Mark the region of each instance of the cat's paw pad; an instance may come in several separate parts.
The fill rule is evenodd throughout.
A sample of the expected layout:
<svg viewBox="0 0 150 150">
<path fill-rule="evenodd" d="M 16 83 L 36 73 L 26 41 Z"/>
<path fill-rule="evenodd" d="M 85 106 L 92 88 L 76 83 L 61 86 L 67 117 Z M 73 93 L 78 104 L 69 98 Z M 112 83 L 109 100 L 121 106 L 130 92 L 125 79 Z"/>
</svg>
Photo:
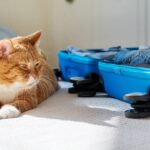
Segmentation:
<svg viewBox="0 0 150 150">
<path fill-rule="evenodd" d="M 21 113 L 17 108 L 11 105 L 4 105 L 0 110 L 0 119 L 14 118 L 19 116 Z"/>
</svg>

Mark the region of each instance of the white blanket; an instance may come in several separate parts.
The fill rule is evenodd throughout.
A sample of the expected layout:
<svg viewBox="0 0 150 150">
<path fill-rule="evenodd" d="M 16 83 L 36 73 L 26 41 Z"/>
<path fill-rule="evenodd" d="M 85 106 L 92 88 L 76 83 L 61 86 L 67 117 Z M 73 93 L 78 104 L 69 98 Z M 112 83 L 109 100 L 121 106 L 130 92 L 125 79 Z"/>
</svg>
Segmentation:
<svg viewBox="0 0 150 150">
<path fill-rule="evenodd" d="M 27 112 L 18 118 L 10 119 L 0 120 L 0 150 L 150 150 L 150 118 L 146 119 L 128 119 L 124 117 L 124 111 L 130 108 L 129 104 L 104 96 L 99 96 L 91 98 L 78 98 L 76 94 L 67 94 L 67 88 L 72 85 L 64 82 L 60 82 L 61 89 L 47 100 L 42 103 L 35 109 Z"/>
</svg>

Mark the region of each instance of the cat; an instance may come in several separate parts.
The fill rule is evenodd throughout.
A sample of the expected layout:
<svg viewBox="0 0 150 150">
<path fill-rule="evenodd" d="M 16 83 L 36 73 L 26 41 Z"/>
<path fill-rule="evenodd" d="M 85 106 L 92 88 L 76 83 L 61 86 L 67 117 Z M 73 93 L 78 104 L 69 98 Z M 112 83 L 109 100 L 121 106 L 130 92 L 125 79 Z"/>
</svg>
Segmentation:
<svg viewBox="0 0 150 150">
<path fill-rule="evenodd" d="M 0 112 L 0 119 L 12 118 L 17 117 L 22 113 L 29 110 L 34 108 L 40 103 L 45 100 L 51 95 L 58 89 L 58 85 L 57 80 L 52 69 L 48 65 L 45 56 L 39 46 L 39 41 L 41 36 L 41 32 L 36 32 L 30 35 L 21 37 L 17 37 L 10 39 L 5 39 L 0 41 L 0 107 L 1 105 Z"/>
</svg>

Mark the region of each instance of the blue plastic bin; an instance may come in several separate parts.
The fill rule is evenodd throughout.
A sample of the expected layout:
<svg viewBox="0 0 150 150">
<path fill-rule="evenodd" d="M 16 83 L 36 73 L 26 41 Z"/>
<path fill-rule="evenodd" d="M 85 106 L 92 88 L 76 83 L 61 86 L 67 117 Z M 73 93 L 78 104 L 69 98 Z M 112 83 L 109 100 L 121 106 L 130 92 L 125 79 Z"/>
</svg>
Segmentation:
<svg viewBox="0 0 150 150">
<path fill-rule="evenodd" d="M 102 77 L 104 82 L 104 86 L 106 91 L 110 96 L 118 99 L 123 100 L 124 95 L 128 93 L 138 92 L 147 93 L 147 92 L 150 87 L 150 68 L 137 67 L 131 66 L 120 65 L 114 64 L 109 63 L 99 62 L 98 66 L 100 74 Z"/>
<path fill-rule="evenodd" d="M 99 60 L 97 59 L 86 57 L 79 56 L 72 54 L 68 54 L 67 51 L 63 50 L 60 50 L 58 53 L 58 61 L 60 69 L 61 70 L 63 79 L 67 81 L 71 78 L 69 77 L 73 77 L 77 76 L 80 77 L 84 77 L 88 74 L 90 73 L 94 73 L 99 74 L 98 65 Z"/>
<path fill-rule="evenodd" d="M 90 73 L 94 73 L 99 74 L 98 63 L 101 60 L 99 59 L 86 56 L 81 56 L 69 53 L 68 52 L 67 50 L 60 50 L 58 53 L 58 60 L 60 71 L 61 69 L 63 79 L 67 81 L 71 78 L 69 77 L 76 77 L 76 76 L 80 77 L 84 77 L 88 74 Z M 109 51 L 104 51 L 104 49 L 86 49 L 89 50 L 99 50 L 102 55 L 105 53 L 105 55 L 110 52 L 112 52 L 112 50 L 110 47 Z M 138 50 L 140 48 L 136 47 L 128 47 L 130 48 L 125 48 L 132 51 L 134 50 Z"/>
</svg>

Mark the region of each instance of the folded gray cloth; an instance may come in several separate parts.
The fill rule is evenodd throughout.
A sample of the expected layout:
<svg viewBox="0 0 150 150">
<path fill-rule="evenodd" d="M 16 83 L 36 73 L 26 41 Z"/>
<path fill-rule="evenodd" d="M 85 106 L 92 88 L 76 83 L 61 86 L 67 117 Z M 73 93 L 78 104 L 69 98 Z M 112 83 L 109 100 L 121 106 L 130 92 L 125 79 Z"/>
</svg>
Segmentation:
<svg viewBox="0 0 150 150">
<path fill-rule="evenodd" d="M 116 53 L 120 51 L 121 50 L 122 50 L 120 46 L 116 47 L 114 47 L 107 49 L 88 49 L 82 50 L 72 46 L 71 46 L 67 48 L 67 52 L 71 54 L 74 54 L 79 56 L 88 57 L 101 60 L 108 59 L 112 59 Z"/>
<path fill-rule="evenodd" d="M 131 51 L 127 50 L 121 51 L 116 54 L 113 59 L 113 62 L 116 64 L 127 64 L 131 65 L 146 64 L 150 64 L 150 49 L 145 49 L 147 50 L 143 50 Z"/>
<path fill-rule="evenodd" d="M 95 59 L 99 59 L 101 61 L 109 62 L 117 64 L 137 65 L 142 64 L 150 64 L 150 47 L 144 47 L 130 48 L 126 48 L 116 47 L 105 49 L 91 49 L 83 50 L 73 47 L 68 47 L 67 52 L 73 54 L 80 56 L 93 58 Z"/>
</svg>

